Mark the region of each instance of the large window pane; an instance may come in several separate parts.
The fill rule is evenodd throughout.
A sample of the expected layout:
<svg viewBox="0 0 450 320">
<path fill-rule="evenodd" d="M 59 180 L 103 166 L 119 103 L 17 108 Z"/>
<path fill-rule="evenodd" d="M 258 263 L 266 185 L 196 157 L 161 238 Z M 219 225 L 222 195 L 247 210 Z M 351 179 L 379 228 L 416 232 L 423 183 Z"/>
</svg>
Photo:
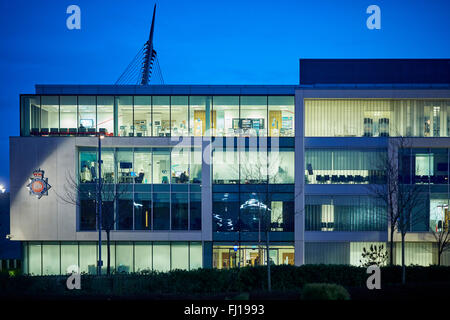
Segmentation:
<svg viewBox="0 0 450 320">
<path fill-rule="evenodd" d="M 108 248 L 106 241 L 105 240 L 102 244 L 101 248 L 102 252 L 102 256 L 101 258 L 103 262 L 102 273 L 103 275 L 108 273 L 107 272 L 107 267 L 108 263 L 107 262 L 108 256 L 107 252 Z M 110 242 L 110 269 L 111 273 L 114 273 L 116 264 L 115 263 L 115 253 L 116 251 L 115 246 L 116 246 L 114 242 Z"/>
<path fill-rule="evenodd" d="M 78 120 L 79 133 L 85 133 L 89 129 L 96 131 L 96 122 L 97 124 L 96 115 L 96 96 L 78 96 L 78 102 L 79 106 L 78 110 L 79 122 Z"/>
<path fill-rule="evenodd" d="M 266 224 L 269 223 L 270 216 L 270 212 L 267 199 L 267 193 L 256 193 L 248 193 L 250 194 L 242 193 L 240 195 L 240 224 L 240 231 L 245 232 L 264 232 Z"/>
<path fill-rule="evenodd" d="M 430 229 L 434 231 L 445 235 L 445 228 L 448 227 L 450 216 L 449 204 L 450 200 L 447 193 L 432 193 L 430 197 L 430 211 L 429 220 L 430 218 L 429 225 Z"/>
<path fill-rule="evenodd" d="M 62 242 L 61 245 L 61 274 L 65 275 L 67 273 L 71 274 L 73 269 L 69 267 L 76 265 L 74 266 L 79 266 L 78 259 L 78 244 L 75 242 Z"/>
<path fill-rule="evenodd" d="M 118 118 L 119 136 L 134 136 L 133 113 L 133 97 L 129 96 L 120 96 L 116 97 L 118 104 Z"/>
<path fill-rule="evenodd" d="M 144 148 L 140 149 L 135 149 L 134 154 L 134 161 L 136 173 L 136 176 L 134 177 L 135 183 L 148 184 L 152 184 L 152 177 L 151 179 L 152 171 L 152 154 L 149 148 L 145 149 Z"/>
<path fill-rule="evenodd" d="M 97 273 L 96 265 L 97 257 L 97 244 L 88 242 L 80 242 L 79 246 L 80 266 L 80 272 L 82 273 L 93 274 Z M 102 252 L 102 260 L 106 262 L 104 258 Z"/>
<path fill-rule="evenodd" d="M 117 182 L 115 179 L 116 174 L 115 173 L 114 149 L 103 149 L 102 147 L 102 178 L 104 183 L 111 184 Z M 119 167 L 120 169 L 120 164 Z"/>
<path fill-rule="evenodd" d="M 152 132 L 152 128 L 151 126 L 152 122 L 151 117 L 151 96 L 134 96 L 134 125 L 135 135 L 139 137 L 142 136 L 151 136 Z"/>
<path fill-rule="evenodd" d="M 34 275 L 42 275 L 42 268 L 41 270 L 42 264 L 42 247 L 40 243 L 29 242 L 28 246 L 29 264 L 29 274 Z"/>
<path fill-rule="evenodd" d="M 434 175 L 433 165 L 434 159 L 434 155 L 429 153 L 429 149 L 423 149 L 417 148 L 419 149 L 412 149 L 413 158 L 412 156 L 413 164 L 413 179 L 414 183 L 429 183 L 430 175 Z"/>
<path fill-rule="evenodd" d="M 114 135 L 114 114 L 113 110 L 114 106 L 114 97 L 110 96 L 97 96 L 97 111 L 98 123 L 97 125 L 98 131 L 104 131 L 100 129 L 105 129 L 108 135 Z"/>
<path fill-rule="evenodd" d="M 169 184 L 170 168 L 170 149 L 156 148 L 153 151 L 153 184 Z"/>
<path fill-rule="evenodd" d="M 203 262 L 202 255 L 202 246 L 201 242 L 191 242 L 190 245 L 190 270 L 194 270 L 202 267 L 202 260 Z"/>
<path fill-rule="evenodd" d="M 210 129 L 211 129 L 213 124 L 216 123 L 215 116 L 215 112 L 212 111 L 212 97 L 208 96 L 189 96 L 190 108 L 190 113 L 189 117 L 190 121 L 190 135 L 197 136 L 207 136 L 211 135 Z"/>
<path fill-rule="evenodd" d="M 201 230 L 201 193 L 191 193 L 190 196 L 190 230 Z"/>
<path fill-rule="evenodd" d="M 77 127 L 77 96 L 60 96 L 60 127 L 62 132 L 68 132 L 68 129 L 72 129 L 73 132 Z"/>
<path fill-rule="evenodd" d="M 385 214 L 385 207 L 376 199 L 365 196 L 305 196 L 306 203 L 305 208 L 305 229 L 308 231 L 385 231 L 387 227 L 387 222 Z"/>
<path fill-rule="evenodd" d="M 59 244 L 57 243 L 44 243 L 42 252 L 43 251 L 42 255 L 43 261 L 43 275 L 59 275 L 60 273 L 60 251 Z"/>
<path fill-rule="evenodd" d="M 213 136 L 239 136 L 239 96 L 214 96 L 213 101 L 214 105 L 213 108 L 215 116 L 213 126 Z"/>
<path fill-rule="evenodd" d="M 434 148 L 429 151 L 433 155 L 430 161 L 433 160 L 431 164 L 432 168 L 432 175 L 430 172 L 430 182 L 433 184 L 447 184 L 448 182 L 449 172 L 448 149 L 434 149 Z"/>
<path fill-rule="evenodd" d="M 238 231 L 238 224 L 240 203 L 239 202 L 239 194 L 235 193 L 213 193 L 213 231 L 216 232 L 234 231 Z"/>
<path fill-rule="evenodd" d="M 134 201 L 135 225 L 135 230 L 151 230 L 152 221 L 151 220 L 152 204 L 151 197 L 151 193 L 136 193 Z"/>
<path fill-rule="evenodd" d="M 170 136 L 170 96 L 152 96 L 152 107 L 153 129 L 153 136 L 162 137 L 166 136 Z"/>
<path fill-rule="evenodd" d="M 59 129 L 59 96 L 42 96 L 41 117 L 41 128 L 49 128 L 49 130 L 54 129 Z"/>
<path fill-rule="evenodd" d="M 295 154 L 294 150 L 286 149 L 280 149 L 269 152 L 269 161 L 268 165 L 269 183 L 274 184 L 293 184 L 295 176 L 294 174 L 295 170 L 294 169 L 295 167 L 294 162 Z"/>
<path fill-rule="evenodd" d="M 102 192 L 102 230 L 115 230 L 115 223 L 116 219 L 114 199 L 116 197 L 113 185 L 104 185 Z M 120 190 L 117 191 L 120 192 Z"/>
<path fill-rule="evenodd" d="M 169 230 L 170 226 L 170 193 L 154 193 L 153 195 L 154 207 L 153 216 L 154 230 Z"/>
<path fill-rule="evenodd" d="M 133 168 L 133 153 L 132 149 L 119 148 L 116 153 L 117 161 L 118 179 L 118 183 L 126 183 L 130 184 L 134 182 L 134 178 L 137 176 Z"/>
<path fill-rule="evenodd" d="M 213 183 L 220 184 L 235 184 L 239 182 L 239 152 L 231 148 L 215 148 L 213 154 Z"/>
<path fill-rule="evenodd" d="M 153 245 L 153 267 L 154 271 L 158 271 L 163 272 L 170 271 L 170 243 L 154 242 Z"/>
<path fill-rule="evenodd" d="M 171 131 L 172 136 L 188 136 L 188 96 L 172 96 L 171 99 Z"/>
<path fill-rule="evenodd" d="M 290 136 L 295 136 L 295 119 L 294 112 L 295 108 L 293 96 L 268 96 L 269 112 L 269 120 L 268 125 L 269 131 L 269 135 L 275 137 L 279 136 L 283 137 Z"/>
<path fill-rule="evenodd" d="M 21 136 L 29 136 L 30 134 L 35 135 L 39 134 L 40 124 L 40 96 L 23 96 L 21 99 Z"/>
<path fill-rule="evenodd" d="M 172 246 L 171 251 L 171 258 L 172 264 L 171 269 L 173 270 L 177 269 L 184 270 L 188 270 L 189 268 L 189 247 L 187 242 L 173 242 L 171 246 Z"/>
<path fill-rule="evenodd" d="M 202 155 L 203 157 L 202 149 L 198 148 L 192 148 L 191 150 L 190 157 L 189 178 L 191 183 L 201 183 L 202 163 Z"/>
<path fill-rule="evenodd" d="M 267 153 L 267 149 L 261 149 L 251 148 L 253 149 L 241 150 L 240 153 L 240 179 L 242 184 L 254 184 L 267 183 L 268 174 Z"/>
<path fill-rule="evenodd" d="M 267 96 L 241 96 L 240 121 L 241 136 L 267 136 Z"/>
<path fill-rule="evenodd" d="M 94 195 L 92 195 L 92 199 L 81 199 L 80 202 L 80 231 L 96 230 L 96 203 L 94 199 L 93 200 Z"/>
<path fill-rule="evenodd" d="M 270 231 L 275 231 L 294 232 L 294 197 L 293 193 L 272 193 L 267 195 L 269 199 L 268 203 L 270 210 L 269 214 L 270 216 Z"/>
<path fill-rule="evenodd" d="M 174 147 L 171 152 L 171 183 L 189 183 L 189 169 L 190 147 Z"/>
<path fill-rule="evenodd" d="M 96 166 L 97 158 L 97 151 L 91 150 L 93 151 L 80 151 L 79 175 L 79 179 L 81 183 L 94 183 L 96 182 L 97 174 Z"/>
<path fill-rule="evenodd" d="M 129 273 L 134 271 L 133 268 L 133 244 L 130 242 L 117 242 L 116 245 L 116 267 L 117 273 Z"/>
<path fill-rule="evenodd" d="M 133 194 L 122 194 L 118 200 L 118 204 L 117 221 L 118 230 L 132 230 L 133 226 Z"/>
<path fill-rule="evenodd" d="M 150 271 L 152 270 L 152 243 L 150 242 L 135 242 L 135 249 L 134 247 L 135 253 L 135 272 Z"/>
<path fill-rule="evenodd" d="M 449 100 L 385 99 L 305 99 L 305 136 L 406 136 L 425 137 L 448 136 L 449 128 L 449 118 L 448 114 Z"/>
<path fill-rule="evenodd" d="M 174 193 L 170 196 L 172 196 L 172 210 L 171 214 L 172 218 L 172 230 L 188 230 L 188 193 Z"/>
<path fill-rule="evenodd" d="M 361 184 L 370 183 L 377 184 L 385 182 L 385 174 L 383 170 L 383 165 L 386 155 L 386 150 L 363 150 L 317 149 L 308 149 L 305 153 L 305 182 L 310 184 L 321 183 L 330 183 L 334 184 L 347 183 Z"/>
</svg>

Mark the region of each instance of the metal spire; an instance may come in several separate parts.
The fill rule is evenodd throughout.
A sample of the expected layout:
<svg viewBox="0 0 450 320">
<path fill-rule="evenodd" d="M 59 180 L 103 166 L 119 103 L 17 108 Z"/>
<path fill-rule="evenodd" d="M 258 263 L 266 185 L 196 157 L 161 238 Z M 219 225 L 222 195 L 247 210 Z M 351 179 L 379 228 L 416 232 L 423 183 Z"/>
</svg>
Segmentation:
<svg viewBox="0 0 450 320">
<path fill-rule="evenodd" d="M 153 63 L 156 56 L 156 52 L 153 48 L 153 38 L 155 18 L 156 9 L 156 5 L 155 3 L 154 8 L 152 22 L 148 41 L 146 42 L 144 50 L 144 57 L 142 70 L 141 85 L 147 85 L 148 83 L 149 78 L 151 74 Z"/>
<path fill-rule="evenodd" d="M 153 14 L 152 22 L 148 39 L 115 83 L 117 85 L 133 84 L 134 85 L 149 85 L 150 82 L 155 83 L 159 82 L 164 85 L 164 80 L 158 58 L 154 49 L 153 39 L 154 31 L 156 9 L 156 5 L 155 3 Z"/>
</svg>

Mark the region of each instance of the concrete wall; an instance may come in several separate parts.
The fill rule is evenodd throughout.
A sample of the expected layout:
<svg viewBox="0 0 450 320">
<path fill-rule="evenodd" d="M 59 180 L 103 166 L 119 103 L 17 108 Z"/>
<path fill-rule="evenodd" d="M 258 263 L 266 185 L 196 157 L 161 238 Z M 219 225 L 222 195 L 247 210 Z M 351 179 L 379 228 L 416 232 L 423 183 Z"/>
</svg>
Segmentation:
<svg viewBox="0 0 450 320">
<path fill-rule="evenodd" d="M 11 196 L 10 203 L 12 240 L 76 240 L 76 206 L 65 203 L 58 198 L 57 194 L 63 194 L 64 185 L 69 171 L 73 176 L 76 166 L 75 139 L 69 138 L 28 138 L 10 137 L 10 190 Z M 30 194 L 26 187 L 33 172 L 39 168 L 45 171 L 45 176 L 51 186 L 48 196 L 44 196 L 40 199 Z"/>
</svg>

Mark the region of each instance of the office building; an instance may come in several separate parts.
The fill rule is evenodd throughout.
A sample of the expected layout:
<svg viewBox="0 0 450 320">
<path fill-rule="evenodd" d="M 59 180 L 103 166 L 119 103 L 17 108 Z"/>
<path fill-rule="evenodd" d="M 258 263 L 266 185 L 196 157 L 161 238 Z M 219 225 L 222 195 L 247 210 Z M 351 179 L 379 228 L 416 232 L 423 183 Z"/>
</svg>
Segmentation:
<svg viewBox="0 0 450 320">
<path fill-rule="evenodd" d="M 81 272 L 95 273 L 98 250 L 96 191 L 99 174 L 97 135 L 101 134 L 101 167 L 103 224 L 111 224 L 111 265 L 114 272 L 137 272 L 148 270 L 194 269 L 200 267 L 227 268 L 265 263 L 266 230 L 269 229 L 270 259 L 274 264 L 313 264 L 322 263 L 359 265 L 363 248 L 375 244 L 387 243 L 389 236 L 385 205 L 370 193 L 370 186 L 386 184 L 386 174 L 382 169 L 382 159 L 392 152 L 390 142 L 405 136 L 410 144 L 398 152 L 401 184 L 421 186 L 420 198 L 421 210 L 416 210 L 406 238 L 406 263 L 425 265 L 436 263 L 435 243 L 429 228 L 442 228 L 449 217 L 450 85 L 450 60 L 363 59 L 359 60 L 301 59 L 300 64 L 300 83 L 295 85 L 36 85 L 35 93 L 20 95 L 20 137 L 10 137 L 11 240 L 23 242 L 24 272 L 32 274 L 64 274 L 70 265 L 80 265 Z M 400 263 L 400 237 L 395 233 L 395 262 Z M 106 246 L 103 241 L 102 258 L 105 268 Z M 450 256 L 445 254 L 442 263 L 450 264 Z M 69 193 L 75 201 L 65 201 Z"/>
</svg>

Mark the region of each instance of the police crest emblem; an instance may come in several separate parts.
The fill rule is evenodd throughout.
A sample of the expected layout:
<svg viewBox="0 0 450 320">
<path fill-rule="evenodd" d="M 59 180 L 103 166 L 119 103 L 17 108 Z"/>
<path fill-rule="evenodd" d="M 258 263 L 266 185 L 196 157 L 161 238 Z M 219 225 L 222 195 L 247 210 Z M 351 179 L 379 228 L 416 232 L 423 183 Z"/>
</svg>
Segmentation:
<svg viewBox="0 0 450 320">
<path fill-rule="evenodd" d="M 44 178 L 44 171 L 40 169 L 33 171 L 33 175 L 30 179 L 30 181 L 27 187 L 29 189 L 30 195 L 34 195 L 39 199 L 44 195 L 48 196 L 48 191 L 51 187 L 51 186 L 48 182 L 48 178 Z"/>
</svg>

